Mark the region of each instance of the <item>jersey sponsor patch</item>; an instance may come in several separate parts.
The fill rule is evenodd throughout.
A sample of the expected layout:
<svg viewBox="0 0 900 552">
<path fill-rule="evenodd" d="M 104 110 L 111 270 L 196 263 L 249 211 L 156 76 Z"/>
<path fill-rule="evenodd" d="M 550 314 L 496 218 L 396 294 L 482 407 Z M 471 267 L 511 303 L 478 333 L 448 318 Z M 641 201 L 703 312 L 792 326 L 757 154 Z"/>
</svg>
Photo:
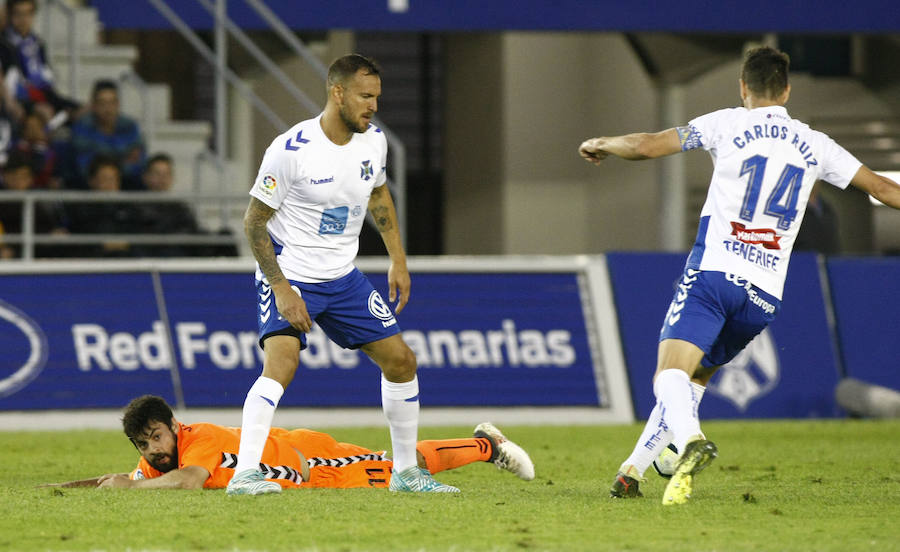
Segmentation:
<svg viewBox="0 0 900 552">
<path fill-rule="evenodd" d="M 683 126 L 675 128 L 678 135 L 682 151 L 688 151 L 702 147 L 702 135 L 699 130 L 692 126 Z"/>
<path fill-rule="evenodd" d="M 274 195 L 275 190 L 277 186 L 277 181 L 273 174 L 265 174 L 262 179 L 258 182 L 257 188 L 262 194 L 271 199 Z"/>
<path fill-rule="evenodd" d="M 349 210 L 346 206 L 327 209 L 323 212 L 320 224 L 319 235 L 336 234 L 343 234 L 346 228 Z"/>
<path fill-rule="evenodd" d="M 731 235 L 735 237 L 738 241 L 749 244 L 760 245 L 767 249 L 781 249 L 779 242 L 782 236 L 779 236 L 774 229 L 766 228 L 754 229 L 748 228 L 742 223 L 731 221 L 732 231 Z"/>
</svg>

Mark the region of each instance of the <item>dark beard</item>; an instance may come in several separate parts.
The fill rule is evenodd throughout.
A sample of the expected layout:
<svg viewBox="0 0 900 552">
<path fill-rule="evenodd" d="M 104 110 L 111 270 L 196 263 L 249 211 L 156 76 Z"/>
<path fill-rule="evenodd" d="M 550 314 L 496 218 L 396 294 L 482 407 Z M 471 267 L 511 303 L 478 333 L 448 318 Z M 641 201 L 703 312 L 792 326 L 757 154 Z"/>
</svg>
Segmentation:
<svg viewBox="0 0 900 552">
<path fill-rule="evenodd" d="M 341 108 L 339 112 L 341 120 L 349 130 L 355 133 L 365 133 L 368 128 L 366 124 L 366 128 L 362 128 L 355 122 L 348 117 L 343 108 Z"/>
<path fill-rule="evenodd" d="M 155 469 L 163 473 L 167 473 L 178 468 L 178 450 L 176 445 L 171 456 L 165 454 L 156 456 L 155 456 L 147 462 Z M 158 457 L 169 456 L 169 461 L 163 464 L 158 462 Z"/>
</svg>

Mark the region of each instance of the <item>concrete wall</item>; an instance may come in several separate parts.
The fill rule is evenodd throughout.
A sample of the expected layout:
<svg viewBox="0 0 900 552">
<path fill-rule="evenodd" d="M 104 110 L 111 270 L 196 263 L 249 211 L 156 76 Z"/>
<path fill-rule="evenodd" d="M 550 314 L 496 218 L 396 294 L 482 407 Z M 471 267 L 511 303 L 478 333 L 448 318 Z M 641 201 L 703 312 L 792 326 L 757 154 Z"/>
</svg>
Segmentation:
<svg viewBox="0 0 900 552">
<path fill-rule="evenodd" d="M 657 117 L 654 87 L 621 35 L 577 33 L 506 33 L 498 35 L 450 35 L 447 40 L 447 93 L 445 159 L 445 251 L 450 254 L 483 253 L 517 254 L 536 253 L 587 253 L 618 249 L 652 249 L 657 234 L 654 166 L 613 160 L 602 168 L 592 167 L 577 156 L 577 147 L 584 139 L 598 135 L 655 129 Z"/>
<path fill-rule="evenodd" d="M 740 105 L 737 81 L 740 69 L 739 51 L 729 60 L 680 85 L 683 104 L 677 111 L 682 120 L 664 122 L 660 107 L 662 92 L 647 73 L 623 35 L 610 33 L 511 32 L 507 33 L 461 33 L 445 35 L 444 173 L 444 252 L 448 254 L 562 254 L 663 249 L 661 214 L 677 205 L 664 205 L 660 192 L 670 183 L 664 162 L 629 162 L 611 158 L 599 169 L 581 160 L 576 149 L 583 140 L 595 136 L 659 130 L 716 109 Z M 792 74 L 793 95 L 787 107 L 793 116 L 807 121 L 826 116 L 894 117 L 900 107 L 890 94 L 872 92 L 857 81 L 813 78 L 802 74 Z M 264 150 L 277 131 L 239 100 L 232 111 L 232 152 L 254 175 Z M 872 247 L 871 209 L 862 194 L 825 190 L 824 194 L 839 208 L 843 251 L 866 252 Z M 702 151 L 682 156 L 688 196 L 679 241 L 685 251 L 691 244 L 711 172 L 711 159 Z M 255 90 L 291 124 L 308 117 L 270 76 L 247 75 Z M 290 57 L 281 66 L 317 100 L 324 101 L 324 87 L 299 60 Z M 320 48 L 324 62 L 354 48 L 353 33 L 334 31 Z M 245 190 L 249 183 L 244 178 L 239 187 Z"/>
</svg>

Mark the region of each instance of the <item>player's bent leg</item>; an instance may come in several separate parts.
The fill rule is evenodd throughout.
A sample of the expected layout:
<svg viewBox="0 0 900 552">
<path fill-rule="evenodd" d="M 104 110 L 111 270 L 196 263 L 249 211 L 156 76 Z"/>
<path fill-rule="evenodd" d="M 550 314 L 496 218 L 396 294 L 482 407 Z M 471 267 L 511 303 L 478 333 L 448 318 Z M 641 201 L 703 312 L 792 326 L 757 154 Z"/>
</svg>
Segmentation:
<svg viewBox="0 0 900 552">
<path fill-rule="evenodd" d="M 689 442 L 686 446 L 684 452 L 676 464 L 675 471 L 665 490 L 662 501 L 663 505 L 685 504 L 691 496 L 693 489 L 693 477 L 709 465 L 718 455 L 717 447 L 713 442 L 705 439 L 699 439 Z"/>
<path fill-rule="evenodd" d="M 489 461 L 495 464 L 498 469 L 509 471 L 524 480 L 529 481 L 534 479 L 535 473 L 534 465 L 530 457 L 523 448 L 506 438 L 501 431 L 489 422 L 484 422 L 475 427 L 474 436 L 488 439 L 492 446 L 492 454 Z"/>
<path fill-rule="evenodd" d="M 265 357 L 263 373 L 249 390 L 244 404 L 242 416 L 242 428 L 237 465 L 233 476 L 226 489 L 228 495 L 248 494 L 252 495 L 276 493 L 282 491 L 280 485 L 270 481 L 266 481 L 259 469 L 259 465 L 272 422 L 275 410 L 287 384 L 291 381 L 296 370 L 299 359 L 300 341 L 294 336 L 277 335 L 266 338 L 264 342 Z"/>
<path fill-rule="evenodd" d="M 264 362 L 262 376 L 278 381 L 284 389 L 291 383 L 299 365 L 299 358 L 301 347 L 300 339 L 290 335 L 272 335 L 264 339 Z"/>
<path fill-rule="evenodd" d="M 416 376 L 416 360 L 415 355 L 399 334 L 362 345 L 360 349 L 380 368 L 385 378 L 391 383 L 402 383 L 412 381 Z"/>
<path fill-rule="evenodd" d="M 418 467 L 416 447 L 419 411 L 419 389 L 417 377 L 415 356 L 399 334 L 362 345 L 361 349 L 382 369 L 382 379 L 381 384 L 383 409 L 390 428 L 394 468 L 389 490 L 401 492 L 458 492 L 457 488 L 437 483 L 428 471 Z"/>
<path fill-rule="evenodd" d="M 657 367 L 654 379 L 664 370 L 669 369 L 678 369 L 683 371 L 691 377 L 701 368 L 701 361 L 705 354 L 703 350 L 693 343 L 680 339 L 671 338 L 660 341 L 658 346 L 657 363 Z"/>
</svg>

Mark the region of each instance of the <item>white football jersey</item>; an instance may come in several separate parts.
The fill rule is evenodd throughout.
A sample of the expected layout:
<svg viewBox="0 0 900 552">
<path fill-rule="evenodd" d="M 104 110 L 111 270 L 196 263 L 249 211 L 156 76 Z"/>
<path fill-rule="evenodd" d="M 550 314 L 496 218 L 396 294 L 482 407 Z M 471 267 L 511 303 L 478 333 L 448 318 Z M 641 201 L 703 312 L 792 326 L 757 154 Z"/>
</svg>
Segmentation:
<svg viewBox="0 0 900 552">
<path fill-rule="evenodd" d="M 337 145 L 327 137 L 321 127 L 319 117 L 301 122 L 275 139 L 266 151 L 250 195 L 277 210 L 266 226 L 272 239 L 280 268 L 288 279 L 314 283 L 334 280 L 350 273 L 358 250 L 358 239 L 367 211 L 367 206 L 372 190 L 386 182 L 387 143 L 383 131 L 371 124 L 365 133 L 355 133 L 346 145 Z M 257 266 L 257 277 L 263 277 Z"/>
<path fill-rule="evenodd" d="M 684 150 L 700 146 L 711 153 L 714 167 L 706 201 L 702 209 L 696 241 L 687 262 L 689 268 L 730 273 L 741 276 L 777 298 L 781 298 L 791 253 L 814 183 L 822 179 L 841 189 L 846 188 L 861 166 L 858 160 L 828 136 L 789 116 L 784 106 L 773 106 L 753 109 L 740 108 L 724 109 L 704 115 L 690 121 L 690 135 L 682 137 Z"/>
</svg>

